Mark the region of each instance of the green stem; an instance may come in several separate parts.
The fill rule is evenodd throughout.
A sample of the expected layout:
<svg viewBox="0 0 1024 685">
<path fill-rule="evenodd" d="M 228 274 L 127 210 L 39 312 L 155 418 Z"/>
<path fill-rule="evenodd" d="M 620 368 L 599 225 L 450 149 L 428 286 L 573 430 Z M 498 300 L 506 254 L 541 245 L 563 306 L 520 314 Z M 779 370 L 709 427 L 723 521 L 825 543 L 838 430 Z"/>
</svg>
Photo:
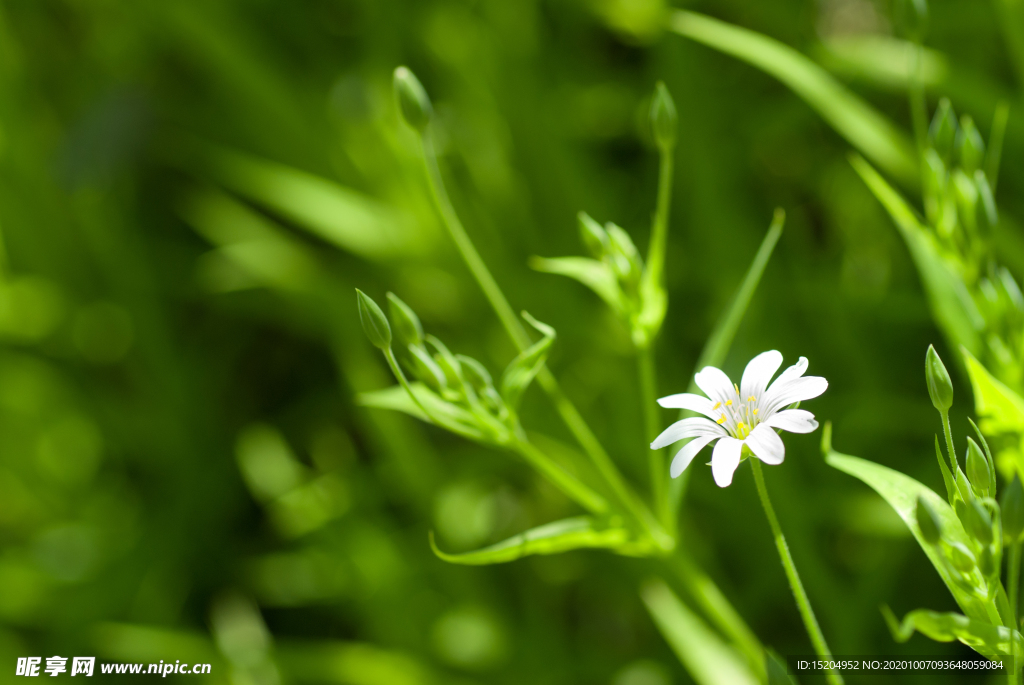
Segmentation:
<svg viewBox="0 0 1024 685">
<path fill-rule="evenodd" d="M 667 561 L 697 606 L 705 615 L 743 654 L 753 669 L 763 676 L 765 667 L 765 655 L 763 646 L 714 582 L 695 564 L 686 551 L 681 548 Z"/>
<path fill-rule="evenodd" d="M 673 171 L 673 148 L 660 149 L 659 179 L 657 201 L 653 224 L 651 239 L 648 250 L 647 265 L 644 276 L 647 288 L 656 288 L 662 284 L 665 257 L 667 242 Z"/>
<path fill-rule="evenodd" d="M 530 338 L 466 233 L 456 213 L 445 188 L 431 139 L 428 132 L 421 137 L 427 176 L 433 199 L 447 229 L 462 257 L 512 340 L 521 352 L 531 345 Z M 621 474 L 574 406 L 562 392 L 555 378 L 545 366 L 537 375 L 538 382 L 551 398 L 562 419 L 622 504 L 660 547 L 671 550 L 673 542 L 664 532 L 644 506 L 631 491 Z"/>
<path fill-rule="evenodd" d="M 591 512 L 600 515 L 606 513 L 608 509 L 608 504 L 606 500 L 581 482 L 529 442 L 519 439 L 513 445 L 513 449 L 544 476 L 569 497 Z"/>
<path fill-rule="evenodd" d="M 750 460 L 759 496 L 769 522 L 780 557 L 800 613 L 816 653 L 822 659 L 828 661 L 832 660 L 832 655 L 827 645 L 799 576 L 766 489 L 759 460 L 752 456 Z M 829 682 L 833 685 L 841 685 L 844 681 L 837 671 L 829 671 L 827 675 Z"/>
<path fill-rule="evenodd" d="M 411 386 L 406 378 L 397 361 L 391 348 L 384 350 L 384 355 L 394 375 L 404 389 L 416 405 L 430 422 L 437 424 L 437 422 L 431 415 L 413 391 Z"/>
<path fill-rule="evenodd" d="M 959 467 L 953 444 L 949 419 L 948 411 L 941 413 L 945 438 L 948 454 L 951 464 L 953 477 L 955 481 Z M 963 495 L 966 501 L 966 492 Z"/>
<path fill-rule="evenodd" d="M 657 393 L 656 388 L 654 354 L 649 346 L 637 350 L 638 374 L 640 379 L 641 395 L 645 425 L 645 439 L 652 442 L 658 432 Z M 655 511 L 662 523 L 668 530 L 672 529 L 668 506 L 668 493 L 666 471 L 665 450 L 648 449 L 649 472 Z"/>
<path fill-rule="evenodd" d="M 1019 542 L 1015 542 L 1010 545 L 1010 550 L 1008 562 L 1008 576 L 1010 612 L 1013 619 L 1013 623 L 1012 628 L 1019 629 L 1018 617 L 1019 613 L 1018 602 L 1019 602 L 1020 560 L 1021 546 Z"/>
<path fill-rule="evenodd" d="M 919 154 L 923 154 L 927 145 L 927 113 L 925 99 L 923 77 L 923 46 L 916 42 L 913 46 L 913 56 L 911 62 L 911 69 L 909 95 L 913 129 Z"/>
</svg>

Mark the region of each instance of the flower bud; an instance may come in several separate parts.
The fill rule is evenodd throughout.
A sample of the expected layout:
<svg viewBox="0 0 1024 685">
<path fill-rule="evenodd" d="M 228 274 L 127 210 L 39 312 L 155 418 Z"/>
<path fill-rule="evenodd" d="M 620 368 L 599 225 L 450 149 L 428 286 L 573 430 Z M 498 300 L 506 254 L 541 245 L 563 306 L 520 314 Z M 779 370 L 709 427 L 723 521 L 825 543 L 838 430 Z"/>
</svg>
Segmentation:
<svg viewBox="0 0 1024 685">
<path fill-rule="evenodd" d="M 389 350 L 391 343 L 391 330 L 387 319 L 377 304 L 368 296 L 360 290 L 356 288 L 360 319 L 365 333 L 373 345 L 382 350 Z"/>
<path fill-rule="evenodd" d="M 1004 540 L 1005 544 L 1015 544 L 1020 542 L 1024 533 L 1024 488 L 1018 475 L 1015 474 L 1010 484 L 1006 486 L 1001 501 L 1001 512 Z"/>
<path fill-rule="evenodd" d="M 953 386 L 947 371 L 933 346 L 929 345 L 926 357 L 926 378 L 928 390 L 933 405 L 940 413 L 946 413 L 952 405 L 953 397 Z"/>
<path fill-rule="evenodd" d="M 985 154 L 985 144 L 970 115 L 961 118 L 961 125 L 956 137 L 956 145 L 960 165 L 968 174 L 973 175 L 974 171 L 980 167 L 983 162 Z"/>
<path fill-rule="evenodd" d="M 391 319 L 394 323 L 396 335 L 400 341 L 407 345 L 420 346 L 423 342 L 423 329 L 419 319 L 410 307 L 392 293 L 388 291 L 389 310 Z"/>
<path fill-rule="evenodd" d="M 577 217 L 581 239 L 590 254 L 597 259 L 603 259 L 607 251 L 609 244 L 609 239 L 605 230 L 585 212 L 580 211 Z"/>
<path fill-rule="evenodd" d="M 992 486 L 988 462 L 982 450 L 972 438 L 968 437 L 968 445 L 966 461 L 967 476 L 974 489 L 980 496 L 985 497 L 989 496 Z"/>
<path fill-rule="evenodd" d="M 995 561 L 995 557 L 990 547 L 986 546 L 982 551 L 979 560 L 979 567 L 984 577 L 990 578 L 996 574 L 998 570 Z"/>
<path fill-rule="evenodd" d="M 483 392 L 487 387 L 493 387 L 492 377 L 485 367 L 477 360 L 464 355 L 459 354 L 454 356 L 460 364 L 465 378 L 474 389 L 479 392 Z"/>
<path fill-rule="evenodd" d="M 409 345 L 408 349 L 412 360 L 413 375 L 436 393 L 442 393 L 448 385 L 443 371 L 422 346 Z"/>
<path fill-rule="evenodd" d="M 627 232 L 620 227 L 610 222 L 605 225 L 610 241 L 610 251 L 613 257 L 619 257 L 613 263 L 621 280 L 633 285 L 638 284 L 643 271 L 643 263 L 638 251 Z"/>
<path fill-rule="evenodd" d="M 911 41 L 920 42 L 924 39 L 928 26 L 929 13 L 927 3 L 923 0 L 896 0 L 894 22 L 901 34 Z"/>
<path fill-rule="evenodd" d="M 998 212 L 991 186 L 984 171 L 977 169 L 974 174 L 974 179 L 982 205 L 985 211 L 985 217 L 990 228 L 994 226 L 998 223 Z"/>
<path fill-rule="evenodd" d="M 966 506 L 966 515 L 965 527 L 968 533 L 977 540 L 987 545 L 993 541 L 992 520 L 988 511 L 978 499 L 974 499 Z"/>
<path fill-rule="evenodd" d="M 948 175 L 944 163 L 936 150 L 929 148 L 924 155 L 923 162 L 924 189 L 926 214 L 930 223 L 937 224 L 941 210 L 941 205 L 945 195 L 948 181 Z"/>
<path fill-rule="evenodd" d="M 675 145 L 678 125 L 676 108 L 672 98 L 664 83 L 659 81 L 656 85 L 655 92 L 651 101 L 650 118 L 652 132 L 654 140 L 660 150 L 664 152 L 670 149 Z"/>
<path fill-rule="evenodd" d="M 406 67 L 401 66 L 395 69 L 393 76 L 393 85 L 396 98 L 403 118 L 409 126 L 420 132 L 424 131 L 432 116 L 432 106 L 428 95 L 417 77 Z"/>
<path fill-rule="evenodd" d="M 972 572 L 976 563 L 973 555 L 960 543 L 950 543 L 947 548 L 947 556 L 953 567 L 962 574 L 968 574 Z"/>
<path fill-rule="evenodd" d="M 957 123 L 955 114 L 948 98 L 941 98 L 929 128 L 929 138 L 931 145 L 938 153 L 943 160 L 947 162 L 951 158 L 957 131 Z"/>
<path fill-rule="evenodd" d="M 916 517 L 921 534 L 925 541 L 931 544 L 936 544 L 939 540 L 941 536 L 941 524 L 935 512 L 923 497 L 919 496 L 917 500 L 916 511 Z"/>
</svg>

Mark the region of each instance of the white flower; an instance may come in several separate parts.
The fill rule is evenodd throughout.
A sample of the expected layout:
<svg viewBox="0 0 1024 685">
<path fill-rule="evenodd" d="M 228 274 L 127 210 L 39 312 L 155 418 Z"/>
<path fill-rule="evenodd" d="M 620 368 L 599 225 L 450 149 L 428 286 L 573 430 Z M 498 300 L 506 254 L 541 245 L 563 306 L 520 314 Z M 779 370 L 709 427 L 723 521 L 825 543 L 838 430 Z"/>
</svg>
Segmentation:
<svg viewBox="0 0 1024 685">
<path fill-rule="evenodd" d="M 819 426 L 811 412 L 800 409 L 783 409 L 794 403 L 818 397 L 828 388 L 827 380 L 821 377 L 803 377 L 809 362 L 804 357 L 787 369 L 769 386 L 769 382 L 782 363 L 782 354 L 774 349 L 758 355 L 747 364 L 739 386 L 732 383 L 726 374 L 718 368 L 707 366 L 695 375 L 695 383 L 708 397 L 687 393 L 673 395 L 657 400 L 662 407 L 685 409 L 700 413 L 709 418 L 687 418 L 674 423 L 658 436 L 651 445 L 651 449 L 658 449 L 687 438 L 694 438 L 676 454 L 671 466 L 671 477 L 678 477 L 689 465 L 699 451 L 716 440 L 711 463 L 714 480 L 721 488 L 730 485 L 745 445 L 758 458 L 767 464 L 776 465 L 784 461 L 785 447 L 775 428 L 797 433 L 810 433 Z"/>
</svg>

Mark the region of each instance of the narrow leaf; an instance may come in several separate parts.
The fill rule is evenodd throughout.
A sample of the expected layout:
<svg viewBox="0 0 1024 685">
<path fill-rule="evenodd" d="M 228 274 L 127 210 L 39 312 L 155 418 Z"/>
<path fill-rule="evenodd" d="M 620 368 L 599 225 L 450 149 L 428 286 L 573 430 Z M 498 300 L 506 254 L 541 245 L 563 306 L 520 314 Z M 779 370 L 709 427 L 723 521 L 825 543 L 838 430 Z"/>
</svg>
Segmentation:
<svg viewBox="0 0 1024 685">
<path fill-rule="evenodd" d="M 1019 433 L 1024 431 L 1024 400 L 1019 395 L 990 374 L 986 368 L 967 350 L 962 349 L 975 400 L 975 410 L 981 420 L 980 425 L 983 431 L 992 436 L 1006 433 Z"/>
<path fill-rule="evenodd" d="M 480 550 L 459 554 L 445 553 L 438 548 L 431 533 L 430 544 L 433 551 L 439 558 L 450 563 L 466 565 L 488 565 L 510 562 L 526 556 L 556 554 L 582 548 L 598 548 L 609 549 L 625 555 L 640 556 L 650 553 L 651 547 L 649 543 L 634 540 L 628 530 L 615 526 L 608 526 L 589 516 L 579 516 L 542 525 Z"/>
<path fill-rule="evenodd" d="M 984 621 L 988 620 L 985 602 L 959 586 L 951 576 L 936 547 L 927 543 L 922 535 L 916 519 L 917 498 L 923 498 L 934 512 L 940 522 L 943 540 L 954 544 L 959 543 L 970 549 L 972 544 L 952 508 L 944 499 L 927 487 L 909 476 L 871 461 L 830 451 L 826 456 L 826 462 L 835 468 L 857 478 L 878 492 L 893 508 L 910 530 L 961 608 L 969 617 Z M 1009 615 L 1009 606 L 1004 592 L 1000 589 L 997 598 L 997 605 L 1000 615 Z"/>
<path fill-rule="evenodd" d="M 693 12 L 679 10 L 672 13 L 668 23 L 672 31 L 747 62 L 780 80 L 817 111 L 838 133 L 891 174 L 910 182 L 917 182 L 916 156 L 911 142 L 890 121 L 837 81 L 822 68 L 794 49 L 770 37 Z"/>
<path fill-rule="evenodd" d="M 898 193 L 861 157 L 852 154 L 851 163 L 875 196 L 890 214 L 906 243 L 923 282 L 934 316 L 947 336 L 957 344 L 963 346 L 974 355 L 981 347 L 980 331 L 984 328 L 984 320 L 961 277 L 942 258 L 941 251 L 932 234 L 919 221 L 914 211 Z"/>
<path fill-rule="evenodd" d="M 367 258 L 379 259 L 409 251 L 416 246 L 417 234 L 403 215 L 390 207 L 330 180 L 298 169 L 248 155 L 223 149 L 211 148 L 206 155 L 208 166 L 215 179 L 229 189 L 280 214 L 297 225 L 345 250 Z"/>
<path fill-rule="evenodd" d="M 424 385 L 417 382 L 410 385 L 413 392 L 439 426 L 470 439 L 481 440 L 486 436 L 475 426 L 476 418 L 469 412 L 443 399 Z M 430 420 L 401 386 L 393 386 L 385 389 L 362 393 L 357 396 L 358 404 L 369 407 L 399 411 L 429 423 Z"/>
<path fill-rule="evenodd" d="M 515 409 L 523 393 L 543 366 L 549 351 L 556 337 L 555 330 L 545 324 L 538 322 L 524 312 L 523 316 L 532 326 L 542 333 L 543 337 L 538 341 L 522 352 L 510 363 L 503 374 L 501 386 L 501 394 L 510 408 Z"/>
<path fill-rule="evenodd" d="M 944 613 L 921 609 L 909 612 L 899 623 L 889 608 L 883 606 L 883 614 L 894 639 L 899 642 L 906 642 L 917 631 L 934 640 L 941 642 L 959 641 L 986 657 L 995 660 L 999 657 L 1012 656 L 1017 664 L 1024 653 L 1024 641 L 1019 631 L 980 620 L 975 620 L 956 613 Z"/>
<path fill-rule="evenodd" d="M 694 680 L 699 685 L 720 685 L 725 682 L 734 685 L 755 685 L 760 679 L 752 673 L 734 649 L 726 643 L 697 615 L 684 604 L 662 580 L 651 580 L 642 587 L 641 596 L 657 627 Z"/>
<path fill-rule="evenodd" d="M 534 256 L 530 261 L 530 266 L 537 271 L 565 276 L 576 280 L 589 288 L 604 300 L 619 316 L 626 311 L 626 303 L 616 277 L 609 266 L 600 261 L 582 257 L 542 258 Z"/>
</svg>

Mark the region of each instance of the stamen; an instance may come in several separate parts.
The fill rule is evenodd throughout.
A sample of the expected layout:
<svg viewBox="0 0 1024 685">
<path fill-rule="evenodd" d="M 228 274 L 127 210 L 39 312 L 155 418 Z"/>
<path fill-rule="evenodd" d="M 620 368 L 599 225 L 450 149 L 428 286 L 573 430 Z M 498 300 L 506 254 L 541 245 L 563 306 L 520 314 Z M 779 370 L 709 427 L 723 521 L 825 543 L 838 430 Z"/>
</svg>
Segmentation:
<svg viewBox="0 0 1024 685">
<path fill-rule="evenodd" d="M 734 388 L 737 396 L 738 398 L 740 394 L 740 391 L 738 386 L 735 382 L 734 384 Z"/>
<path fill-rule="evenodd" d="M 755 415 L 759 414 L 758 413 L 758 410 L 759 409 L 755 408 L 752 413 Z"/>
<path fill-rule="evenodd" d="M 720 407 L 722 403 L 721 402 L 717 402 L 713 405 L 712 410 L 716 410 Z"/>
<path fill-rule="evenodd" d="M 730 399 L 725 402 L 726 407 L 727 406 L 731 406 L 733 403 L 731 399 Z"/>
<path fill-rule="evenodd" d="M 723 414 L 717 421 L 718 424 L 721 425 L 725 423 L 726 419 L 726 417 L 724 413 Z"/>
<path fill-rule="evenodd" d="M 747 401 L 750 402 L 755 402 L 756 400 L 756 398 L 752 395 L 750 396 L 749 396 Z"/>
</svg>

